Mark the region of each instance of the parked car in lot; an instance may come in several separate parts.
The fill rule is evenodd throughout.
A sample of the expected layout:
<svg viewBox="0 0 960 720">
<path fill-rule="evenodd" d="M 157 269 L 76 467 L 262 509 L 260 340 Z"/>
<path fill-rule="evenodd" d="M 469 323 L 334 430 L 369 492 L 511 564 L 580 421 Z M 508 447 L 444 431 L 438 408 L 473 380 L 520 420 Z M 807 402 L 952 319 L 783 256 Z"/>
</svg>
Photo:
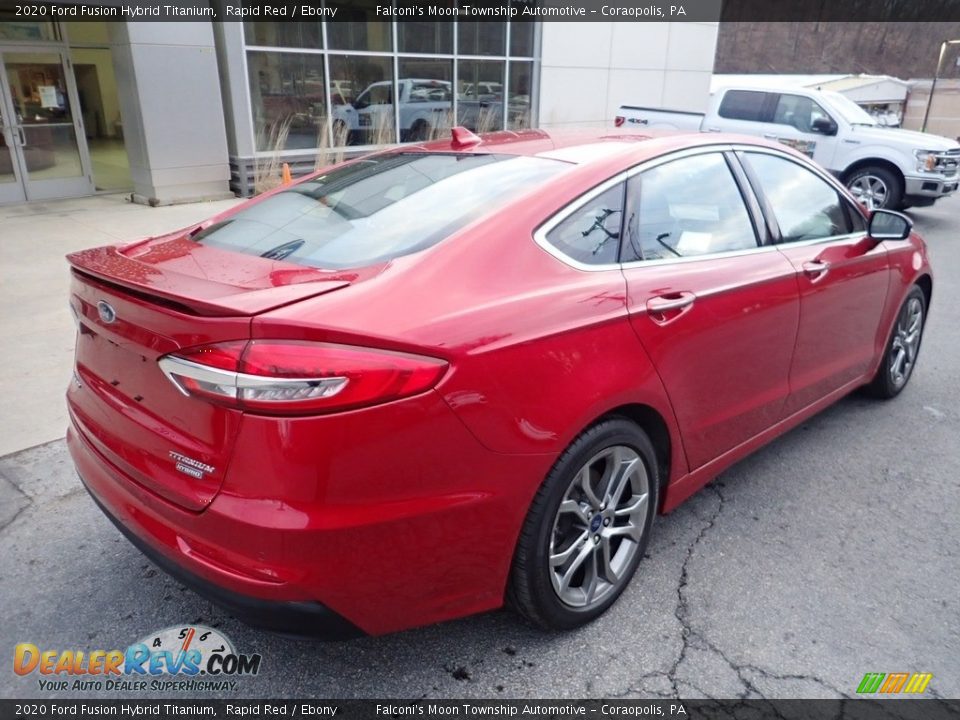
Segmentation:
<svg viewBox="0 0 960 720">
<path fill-rule="evenodd" d="M 669 512 L 725 468 L 859 387 L 885 399 L 901 393 L 915 368 L 933 285 L 926 247 L 903 215 L 879 209 L 868 215 L 838 181 L 789 147 L 756 139 L 710 134 L 651 136 L 555 135 L 536 130 L 475 136 L 458 127 L 450 140 L 393 149 L 330 167 L 178 233 L 71 254 L 71 304 L 77 323 L 75 374 L 69 388 L 68 446 L 84 485 L 109 518 L 159 566 L 252 623 L 278 630 L 335 637 L 383 633 L 497 608 L 506 602 L 544 628 L 572 628 L 596 618 L 620 596 L 641 562 L 657 513 Z"/>
<path fill-rule="evenodd" d="M 780 141 L 808 155 L 839 178 L 858 200 L 870 208 L 904 209 L 913 206 L 927 206 L 955 192 L 959 184 L 960 143 L 939 136 L 883 126 L 876 119 L 843 95 L 835 92 L 806 89 L 779 91 L 746 87 L 728 87 L 713 94 L 706 114 L 647 108 L 628 105 L 621 106 L 615 119 L 615 126 L 648 129 L 670 129 L 744 133 Z"/>
</svg>

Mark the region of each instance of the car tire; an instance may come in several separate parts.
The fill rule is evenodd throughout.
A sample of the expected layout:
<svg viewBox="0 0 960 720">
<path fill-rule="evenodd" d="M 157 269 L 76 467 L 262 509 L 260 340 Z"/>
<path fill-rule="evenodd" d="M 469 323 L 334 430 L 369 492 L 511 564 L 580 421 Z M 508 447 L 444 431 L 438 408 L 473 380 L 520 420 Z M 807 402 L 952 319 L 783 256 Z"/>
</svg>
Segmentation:
<svg viewBox="0 0 960 720">
<path fill-rule="evenodd" d="M 896 173 L 882 166 L 865 166 L 848 175 L 845 181 L 846 186 L 856 198 L 869 209 L 886 209 L 897 210 L 902 208 L 904 189 L 903 181 Z"/>
<path fill-rule="evenodd" d="M 350 144 L 350 132 L 346 122 L 338 119 L 333 122 L 332 128 L 333 130 L 333 142 L 334 146 L 345 145 Z"/>
<path fill-rule="evenodd" d="M 914 285 L 908 293 L 899 310 L 879 367 L 875 376 L 866 387 L 867 394 L 883 399 L 889 399 L 898 395 L 906 386 L 916 365 L 926 318 L 926 298 L 921 288 Z"/>
<path fill-rule="evenodd" d="M 409 140 L 415 142 L 423 142 L 429 140 L 432 129 L 428 122 L 424 120 L 417 120 L 413 125 L 409 133 Z"/>
<path fill-rule="evenodd" d="M 656 451 L 645 431 L 626 418 L 612 417 L 584 431 L 557 460 L 532 502 L 515 550 L 507 596 L 508 604 L 533 623 L 550 630 L 572 629 L 596 619 L 616 601 L 632 578 L 646 548 L 657 507 L 660 482 Z"/>
</svg>

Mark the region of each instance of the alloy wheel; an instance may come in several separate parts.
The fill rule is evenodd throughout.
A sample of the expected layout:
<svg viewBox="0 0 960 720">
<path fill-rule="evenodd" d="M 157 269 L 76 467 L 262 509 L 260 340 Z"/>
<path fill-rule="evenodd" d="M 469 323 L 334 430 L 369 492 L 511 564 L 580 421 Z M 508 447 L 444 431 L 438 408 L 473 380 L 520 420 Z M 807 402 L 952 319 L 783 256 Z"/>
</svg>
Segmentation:
<svg viewBox="0 0 960 720">
<path fill-rule="evenodd" d="M 916 297 L 911 297 L 902 309 L 897 321 L 889 356 L 889 370 L 891 382 L 898 388 L 905 384 L 914 366 L 919 348 L 923 325 L 923 306 L 921 300 Z"/>
<path fill-rule="evenodd" d="M 562 499 L 555 517 L 548 556 L 550 578 L 555 592 L 564 604 L 579 609 L 588 609 L 600 603 L 612 592 L 629 579 L 627 571 L 635 557 L 647 523 L 650 482 L 644 462 L 634 449 L 620 444 L 605 449 L 595 455 L 575 474 Z"/>
<path fill-rule="evenodd" d="M 865 174 L 855 179 L 849 186 L 850 191 L 857 199 L 869 209 L 872 210 L 885 207 L 889 194 L 889 190 L 885 181 L 876 175 Z"/>
</svg>

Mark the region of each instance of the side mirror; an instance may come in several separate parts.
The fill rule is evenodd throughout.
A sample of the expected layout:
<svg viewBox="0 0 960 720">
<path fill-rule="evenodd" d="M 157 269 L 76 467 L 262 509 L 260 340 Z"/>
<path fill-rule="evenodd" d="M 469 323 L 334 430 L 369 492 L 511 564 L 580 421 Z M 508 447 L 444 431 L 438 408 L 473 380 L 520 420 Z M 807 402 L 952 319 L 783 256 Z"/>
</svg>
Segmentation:
<svg viewBox="0 0 960 720">
<path fill-rule="evenodd" d="M 903 240 L 909 238 L 913 225 L 912 220 L 903 214 L 887 210 L 880 209 L 874 210 L 870 218 L 868 233 L 874 240 Z"/>
<path fill-rule="evenodd" d="M 813 121 L 812 126 L 813 131 L 828 136 L 833 136 L 837 134 L 838 130 L 838 126 L 836 122 L 829 118 L 820 117 Z"/>
</svg>

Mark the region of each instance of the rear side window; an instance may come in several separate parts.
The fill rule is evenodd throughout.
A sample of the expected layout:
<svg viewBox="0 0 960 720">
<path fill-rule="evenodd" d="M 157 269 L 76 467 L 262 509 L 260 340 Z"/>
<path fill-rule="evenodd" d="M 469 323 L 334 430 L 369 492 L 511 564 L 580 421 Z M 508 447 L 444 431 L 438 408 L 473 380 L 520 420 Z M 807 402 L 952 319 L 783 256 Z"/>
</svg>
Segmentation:
<svg viewBox="0 0 960 720">
<path fill-rule="evenodd" d="M 851 220 L 837 191 L 829 184 L 813 172 L 790 160 L 768 154 L 748 152 L 744 155 L 773 210 L 782 235 L 782 242 L 790 242 L 826 238 L 851 232 Z"/>
<path fill-rule="evenodd" d="M 717 152 L 676 160 L 657 166 L 630 179 L 628 186 L 628 215 L 626 226 L 625 261 L 640 259 L 649 260 L 696 256 L 756 248 L 758 240 L 738 186 L 723 156 Z"/>
<path fill-rule="evenodd" d="M 547 233 L 546 238 L 548 242 L 570 258 L 583 264 L 596 265 L 617 263 L 621 228 L 624 186 L 620 183 L 585 203 Z"/>
<path fill-rule="evenodd" d="M 498 205 L 531 190 L 573 165 L 543 158 L 484 154 L 399 153 L 364 159 L 278 193 L 193 236 L 195 241 L 216 247 L 320 268 L 335 269 L 366 266 L 422 250 L 439 242 L 485 214 L 495 211 Z"/>
<path fill-rule="evenodd" d="M 726 92 L 717 113 L 723 118 L 730 119 L 767 122 L 770 118 L 768 112 L 770 93 L 754 91 L 732 90 Z"/>
</svg>

